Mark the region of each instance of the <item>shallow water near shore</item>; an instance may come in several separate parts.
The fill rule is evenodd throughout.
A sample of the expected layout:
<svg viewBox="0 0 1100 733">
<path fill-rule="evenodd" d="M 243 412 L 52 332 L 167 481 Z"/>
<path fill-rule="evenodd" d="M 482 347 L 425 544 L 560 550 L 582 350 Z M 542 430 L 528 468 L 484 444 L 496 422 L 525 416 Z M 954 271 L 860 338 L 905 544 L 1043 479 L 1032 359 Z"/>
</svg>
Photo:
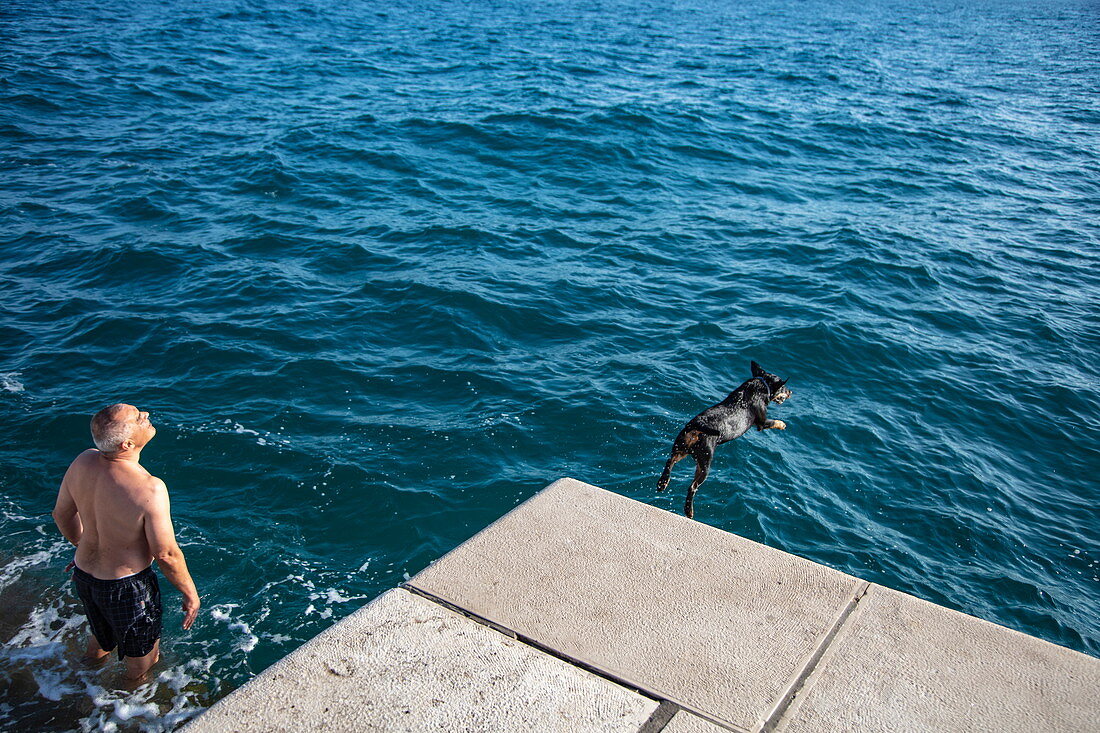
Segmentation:
<svg viewBox="0 0 1100 733">
<path fill-rule="evenodd" d="M 9 3 L 0 10 L 0 652 L 0 728 L 26 730 L 173 729 L 357 607 L 424 567 L 556 478 L 567 475 L 679 513 L 692 468 L 681 462 L 665 495 L 654 489 L 673 437 L 686 420 L 749 378 L 750 359 L 788 379 L 794 397 L 770 413 L 790 426 L 724 444 L 694 504 L 697 520 L 1097 657 L 1100 649 L 1100 70 L 1100 8 L 1091 2 L 880 2 L 642 3 L 244 3 L 216 0 L 160 9 L 108 2 Z M 179 594 L 165 582 L 165 657 L 153 679 L 132 692 L 119 688 L 116 667 L 85 669 L 76 660 L 86 633 L 63 568 L 72 555 L 49 518 L 61 474 L 88 441 L 89 415 L 118 399 L 149 409 L 159 432 L 143 462 L 170 486 L 175 527 L 205 604 L 192 632 L 180 631 Z"/>
</svg>

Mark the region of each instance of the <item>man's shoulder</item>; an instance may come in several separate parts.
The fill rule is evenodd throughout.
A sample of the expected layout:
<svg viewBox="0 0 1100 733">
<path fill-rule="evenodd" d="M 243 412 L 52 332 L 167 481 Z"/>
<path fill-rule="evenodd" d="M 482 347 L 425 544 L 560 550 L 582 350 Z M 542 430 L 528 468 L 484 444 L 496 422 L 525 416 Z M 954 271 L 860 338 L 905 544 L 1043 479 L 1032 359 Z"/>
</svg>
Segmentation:
<svg viewBox="0 0 1100 733">
<path fill-rule="evenodd" d="M 113 467 L 112 480 L 118 486 L 126 491 L 136 499 L 143 502 L 156 497 L 167 494 L 167 488 L 163 481 L 150 473 L 137 463 Z"/>
<path fill-rule="evenodd" d="M 95 449 L 89 449 L 82 452 L 75 457 L 68 468 L 65 475 L 65 482 L 68 483 L 75 481 L 79 482 L 84 476 L 95 470 L 99 451 Z"/>
<path fill-rule="evenodd" d="M 100 454 L 99 449 L 91 448 L 79 453 L 72 462 L 72 466 L 81 466 L 89 464 L 95 461 Z"/>
<path fill-rule="evenodd" d="M 159 513 L 168 501 L 167 489 L 163 481 L 151 475 L 146 474 L 139 479 L 126 482 L 125 491 L 131 501 L 135 506 L 140 507 L 143 512 L 154 513 Z"/>
<path fill-rule="evenodd" d="M 138 479 L 139 486 L 146 491 L 153 493 L 167 493 L 167 487 L 164 481 L 148 472 L 144 472 L 142 476 Z"/>
</svg>

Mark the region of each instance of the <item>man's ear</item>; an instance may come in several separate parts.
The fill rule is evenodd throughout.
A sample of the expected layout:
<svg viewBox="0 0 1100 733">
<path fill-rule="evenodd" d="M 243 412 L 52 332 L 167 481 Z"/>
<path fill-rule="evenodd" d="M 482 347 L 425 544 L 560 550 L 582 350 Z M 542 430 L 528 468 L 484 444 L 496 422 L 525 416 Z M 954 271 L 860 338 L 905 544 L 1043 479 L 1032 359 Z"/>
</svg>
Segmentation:
<svg viewBox="0 0 1100 733">
<path fill-rule="evenodd" d="M 763 369 L 754 361 L 751 361 L 751 372 L 754 377 L 759 376 L 765 373 Z"/>
</svg>

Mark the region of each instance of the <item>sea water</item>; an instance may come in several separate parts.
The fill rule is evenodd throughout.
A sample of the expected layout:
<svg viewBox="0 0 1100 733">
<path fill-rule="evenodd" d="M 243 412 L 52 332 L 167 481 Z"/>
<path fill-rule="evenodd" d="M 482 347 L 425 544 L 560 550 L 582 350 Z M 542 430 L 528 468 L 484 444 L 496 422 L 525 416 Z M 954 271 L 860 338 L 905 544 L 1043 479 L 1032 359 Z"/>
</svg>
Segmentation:
<svg viewBox="0 0 1100 733">
<path fill-rule="evenodd" d="M 1086 653 L 1100 655 L 1100 309 L 1100 5 L 1072 0 L 651 2 L 636 0 L 318 2 L 7 0 L 0 18 L 0 727 L 33 730 L 175 728 L 374 596 L 418 571 L 556 478 L 567 475 L 678 512 L 692 467 L 680 464 L 665 495 L 654 484 L 681 424 L 749 378 L 750 359 L 788 379 L 795 396 L 769 414 L 790 426 L 723 445 L 695 503 L 697 520 Z M 164 661 L 136 691 L 118 685 L 118 666 L 93 671 L 78 664 L 86 629 L 63 569 L 72 554 L 48 516 L 67 462 L 89 445 L 88 417 L 120 399 L 150 410 L 159 432 L 142 461 L 170 487 L 175 527 L 205 605 L 191 632 L 181 631 L 180 595 L 165 582 Z"/>
</svg>

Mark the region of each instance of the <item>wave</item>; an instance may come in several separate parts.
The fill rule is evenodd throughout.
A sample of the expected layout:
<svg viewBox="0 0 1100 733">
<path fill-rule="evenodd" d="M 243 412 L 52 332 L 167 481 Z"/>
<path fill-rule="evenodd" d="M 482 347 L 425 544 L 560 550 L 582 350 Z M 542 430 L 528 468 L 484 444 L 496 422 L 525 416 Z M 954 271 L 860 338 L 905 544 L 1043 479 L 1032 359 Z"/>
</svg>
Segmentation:
<svg viewBox="0 0 1100 733">
<path fill-rule="evenodd" d="M 1039 9 L 1031 26 L 991 3 L 931 24 L 927 7 L 895 5 L 863 23 L 788 0 L 743 9 L 500 4 L 490 13 L 397 4 L 373 14 L 352 6 L 240 6 L 212 0 L 201 7 L 145 10 L 112 2 L 44 14 L 24 3 L 0 18 L 9 65 L 0 71 L 0 173 L 4 178 L 0 272 L 0 440 L 13 447 L 0 461 L 0 601 L 3 680 L 22 702 L 0 712 L 0 726 L 172 729 L 371 597 L 414 573 L 555 478 L 568 474 L 677 512 L 683 496 L 653 492 L 672 438 L 686 420 L 748 379 L 751 359 L 789 378 L 795 397 L 778 409 L 789 430 L 748 435 L 723 447 L 696 503 L 700 520 L 1091 654 L 1100 653 L 1093 488 L 1100 446 L 1095 169 L 1087 11 Z M 171 486 L 175 524 L 209 611 L 190 634 L 181 634 L 170 588 L 165 664 L 149 687 L 131 696 L 69 662 L 81 643 L 75 601 L 58 574 L 66 550 L 46 515 L 63 466 L 87 443 L 87 416 L 120 398 L 150 408 L 161 431 L 147 453 L 151 469 Z M 989 44 L 963 47 L 976 28 Z"/>
</svg>

